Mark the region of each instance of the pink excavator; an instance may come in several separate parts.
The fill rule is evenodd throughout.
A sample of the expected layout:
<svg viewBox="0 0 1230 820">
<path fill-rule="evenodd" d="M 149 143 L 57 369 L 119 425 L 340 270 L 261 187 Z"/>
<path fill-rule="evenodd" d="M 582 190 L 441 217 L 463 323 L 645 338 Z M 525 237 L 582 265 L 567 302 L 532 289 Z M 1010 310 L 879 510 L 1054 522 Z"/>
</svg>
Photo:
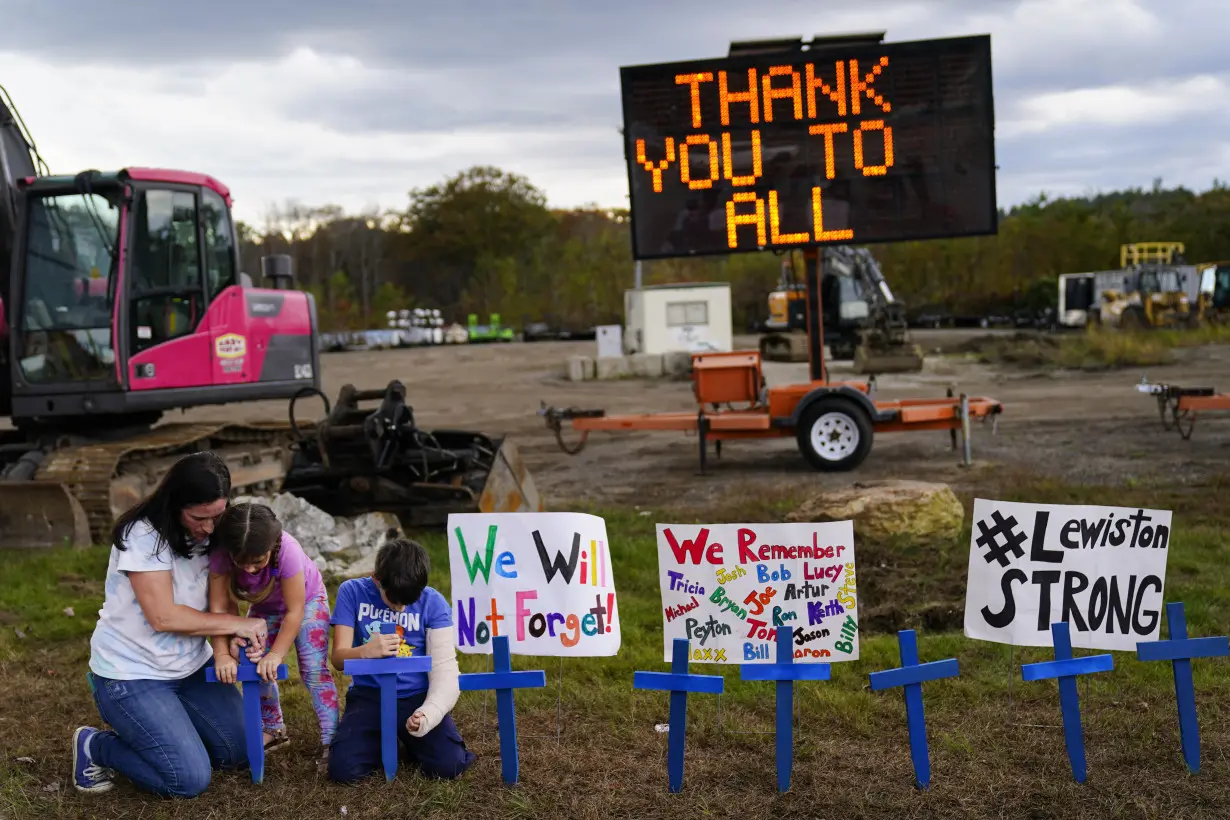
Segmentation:
<svg viewBox="0 0 1230 820">
<path fill-rule="evenodd" d="M 291 492 L 337 516 L 379 511 L 396 513 L 406 527 L 439 526 L 451 511 L 536 511 L 544 508 L 514 445 L 470 430 L 420 430 L 400 381 L 372 391 L 345 385 L 335 403 L 322 393 L 316 306 L 310 294 L 296 289 L 288 255 L 262 258 L 263 288 L 241 271 L 229 189 L 204 173 L 148 168 L 51 174 L 7 94 L 0 86 L 0 548 L 105 542 L 114 517 L 150 491 L 178 455 L 203 449 L 214 449 L 230 463 L 235 492 Z M 236 424 L 220 409 L 217 422 L 159 423 L 167 411 L 272 399 L 290 402 L 287 420 Z M 296 416 L 296 402 L 313 397 L 324 404 L 324 419 L 308 423 Z"/>
</svg>

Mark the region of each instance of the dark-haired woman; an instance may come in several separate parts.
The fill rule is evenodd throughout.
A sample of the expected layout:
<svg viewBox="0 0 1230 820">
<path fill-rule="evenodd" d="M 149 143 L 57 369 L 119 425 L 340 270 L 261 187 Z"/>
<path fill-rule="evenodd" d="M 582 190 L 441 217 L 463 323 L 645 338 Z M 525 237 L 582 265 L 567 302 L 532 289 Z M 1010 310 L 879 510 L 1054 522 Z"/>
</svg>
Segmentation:
<svg viewBox="0 0 1230 820">
<path fill-rule="evenodd" d="M 234 687 L 207 683 L 204 669 L 213 659 L 209 638 L 218 635 L 233 636 L 260 647 L 268 633 L 264 620 L 208 613 L 209 539 L 218 517 L 225 511 L 231 488 L 229 469 L 215 453 L 201 452 L 178 459 L 148 499 L 134 506 L 116 522 L 106 579 L 104 603 L 91 641 L 90 680 L 99 714 L 112 730 L 78 727 L 73 738 L 74 779 L 77 790 L 95 793 L 111 789 L 114 771 L 129 777 L 137 786 L 161 796 L 194 797 L 208 788 L 214 768 L 238 768 L 247 764 L 240 695 Z"/>
</svg>

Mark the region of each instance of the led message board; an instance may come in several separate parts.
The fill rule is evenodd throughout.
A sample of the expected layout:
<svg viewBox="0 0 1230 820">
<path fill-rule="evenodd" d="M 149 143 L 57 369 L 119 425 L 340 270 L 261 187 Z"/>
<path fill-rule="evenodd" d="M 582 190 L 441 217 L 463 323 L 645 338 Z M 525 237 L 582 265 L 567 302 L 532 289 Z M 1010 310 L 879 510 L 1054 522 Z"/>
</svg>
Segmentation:
<svg viewBox="0 0 1230 820">
<path fill-rule="evenodd" d="M 989 234 L 997 229 L 990 36 L 980 36 L 879 44 L 826 45 L 813 49 L 621 68 L 625 147 L 630 183 L 634 255 L 641 259 L 793 248 L 832 243 L 868 243 Z"/>
</svg>

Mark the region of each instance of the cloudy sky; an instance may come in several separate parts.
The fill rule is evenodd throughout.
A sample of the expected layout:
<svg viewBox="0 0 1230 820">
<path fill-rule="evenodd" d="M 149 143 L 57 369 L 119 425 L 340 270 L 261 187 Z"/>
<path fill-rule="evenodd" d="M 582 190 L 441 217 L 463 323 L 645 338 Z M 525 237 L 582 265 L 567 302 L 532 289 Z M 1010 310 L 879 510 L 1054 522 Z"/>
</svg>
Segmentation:
<svg viewBox="0 0 1230 820">
<path fill-rule="evenodd" d="M 427 185 L 474 164 L 490 164 L 528 176 L 556 206 L 627 205 L 627 180 L 620 138 L 619 66 L 725 55 L 730 40 L 885 29 L 889 41 L 990 33 L 994 59 L 999 202 L 1006 207 L 1044 191 L 1061 194 L 1150 185 L 1154 178 L 1204 191 L 1216 177 L 1230 179 L 1230 29 L 1223 0 L 862 0 L 838 8 L 832 1 L 644 0 L 454 0 L 445 4 L 408 0 L 212 0 L 206 4 L 165 0 L 0 0 L 0 75 L 54 171 L 148 165 L 207 171 L 232 186 L 237 216 L 260 225 L 272 202 L 336 203 L 353 212 L 369 206 L 400 207 L 411 187 Z"/>
</svg>

